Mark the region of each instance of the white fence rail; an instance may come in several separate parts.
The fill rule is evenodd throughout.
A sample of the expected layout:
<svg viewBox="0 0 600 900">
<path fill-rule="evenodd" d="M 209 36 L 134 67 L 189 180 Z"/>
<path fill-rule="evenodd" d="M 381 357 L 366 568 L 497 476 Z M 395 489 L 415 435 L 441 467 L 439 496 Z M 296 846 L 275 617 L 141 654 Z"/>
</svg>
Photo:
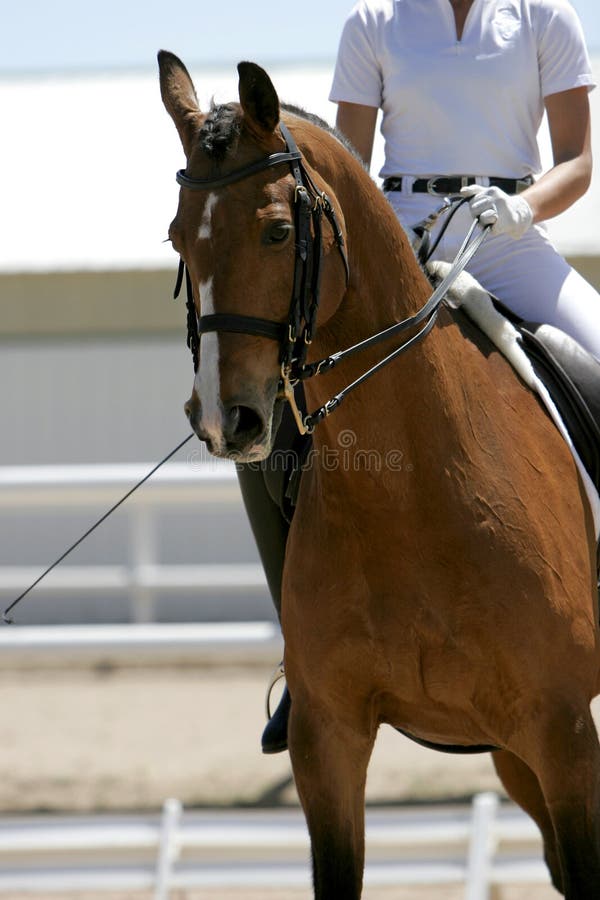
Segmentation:
<svg viewBox="0 0 600 900">
<path fill-rule="evenodd" d="M 98 625 L 24 626 L 0 627 L 0 669 L 27 669 L 42 666 L 61 667 L 108 665 L 122 666 L 153 664 L 272 664 L 282 656 L 283 644 L 279 627 L 269 622 L 243 622 L 239 623 L 194 623 L 176 624 Z"/>
<path fill-rule="evenodd" d="M 167 900 L 170 890 L 189 888 L 226 888 L 307 887 L 310 883 L 308 835 L 299 810 L 238 812 L 183 813 L 177 800 L 166 802 L 161 818 L 143 817 L 56 817 L 0 822 L 0 893 L 38 891 L 59 893 L 71 890 L 147 890 L 157 900 Z M 487 900 L 492 887 L 510 884 L 549 884 L 548 872 L 541 858 L 540 836 L 533 822 L 513 806 L 500 806 L 494 793 L 475 796 L 472 807 L 380 810 L 367 811 L 367 864 L 365 880 L 368 885 L 464 885 L 464 900 Z"/>
<path fill-rule="evenodd" d="M 262 569 L 258 563 L 178 565 L 159 564 L 156 518 L 160 507 L 174 508 L 200 504 L 239 505 L 242 514 L 241 498 L 233 464 L 214 462 L 166 463 L 119 511 L 128 517 L 128 563 L 120 565 L 62 565 L 48 575 L 36 588 L 36 593 L 61 594 L 77 592 L 128 593 L 132 604 L 132 620 L 137 623 L 151 622 L 154 617 L 154 600 L 158 591 L 176 592 L 193 590 L 198 594 L 220 590 L 265 592 L 266 584 Z M 0 467 L 0 512 L 15 509 L 91 509 L 90 524 L 151 470 L 151 464 L 97 465 Z M 0 566 L 0 599 L 8 601 L 34 581 L 52 560 L 46 560 L 38 566 Z"/>
</svg>

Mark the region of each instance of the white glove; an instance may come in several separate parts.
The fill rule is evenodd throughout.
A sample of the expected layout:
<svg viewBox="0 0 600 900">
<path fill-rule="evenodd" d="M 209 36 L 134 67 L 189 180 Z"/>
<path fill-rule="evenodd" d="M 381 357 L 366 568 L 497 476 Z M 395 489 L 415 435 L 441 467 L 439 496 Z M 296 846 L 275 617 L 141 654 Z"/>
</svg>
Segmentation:
<svg viewBox="0 0 600 900">
<path fill-rule="evenodd" d="M 491 233 L 495 235 L 505 234 L 515 239 L 520 238 L 533 222 L 533 213 L 527 201 L 520 195 L 509 195 L 497 187 L 485 187 L 475 184 L 462 187 L 460 194 L 464 197 L 470 197 L 469 206 L 473 218 L 478 219 L 481 225 L 492 224 Z"/>
</svg>

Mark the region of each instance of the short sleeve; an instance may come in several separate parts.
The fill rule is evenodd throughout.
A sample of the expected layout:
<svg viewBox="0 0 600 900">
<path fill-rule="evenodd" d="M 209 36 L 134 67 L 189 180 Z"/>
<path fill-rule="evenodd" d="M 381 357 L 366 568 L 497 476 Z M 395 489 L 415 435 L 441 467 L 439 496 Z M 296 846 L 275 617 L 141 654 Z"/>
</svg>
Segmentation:
<svg viewBox="0 0 600 900">
<path fill-rule="evenodd" d="M 329 99 L 334 102 L 349 102 L 379 108 L 382 102 L 382 75 L 376 52 L 375 27 L 376 23 L 371 16 L 366 3 L 360 1 L 351 12 L 344 26 L 340 41 L 332 86 Z"/>
<path fill-rule="evenodd" d="M 538 47 L 538 55 L 541 87 L 543 96 L 584 86 L 591 90 L 596 86 L 585 42 L 582 25 L 574 9 L 567 0 L 552 0 L 551 4 L 546 2 L 540 6 L 541 18 L 539 22 Z"/>
</svg>

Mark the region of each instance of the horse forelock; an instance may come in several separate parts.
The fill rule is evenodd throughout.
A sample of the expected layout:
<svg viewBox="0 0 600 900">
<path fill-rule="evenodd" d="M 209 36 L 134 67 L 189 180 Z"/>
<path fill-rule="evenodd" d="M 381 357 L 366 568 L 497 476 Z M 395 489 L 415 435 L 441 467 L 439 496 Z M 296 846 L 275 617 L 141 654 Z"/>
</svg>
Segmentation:
<svg viewBox="0 0 600 900">
<path fill-rule="evenodd" d="M 196 148 L 206 155 L 211 160 L 218 163 L 223 161 L 229 153 L 235 149 L 243 129 L 243 117 L 239 103 L 216 104 L 213 102 L 198 134 Z M 354 148 L 340 132 L 319 116 L 293 104 L 281 103 L 282 112 L 290 114 L 319 129 L 337 138 L 352 154 L 356 155 Z"/>
<path fill-rule="evenodd" d="M 197 143 L 197 148 L 207 155 L 212 161 L 221 162 L 236 144 L 241 131 L 241 112 L 238 104 L 230 103 L 217 105 L 213 102 L 198 134 Z"/>
</svg>

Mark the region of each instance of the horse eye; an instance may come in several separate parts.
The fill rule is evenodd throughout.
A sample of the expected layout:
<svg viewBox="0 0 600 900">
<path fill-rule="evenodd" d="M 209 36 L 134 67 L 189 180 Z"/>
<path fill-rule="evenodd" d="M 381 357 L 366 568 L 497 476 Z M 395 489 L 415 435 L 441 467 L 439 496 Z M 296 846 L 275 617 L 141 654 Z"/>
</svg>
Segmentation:
<svg viewBox="0 0 600 900">
<path fill-rule="evenodd" d="M 264 241 L 269 244 L 276 244 L 285 242 L 288 238 L 292 230 L 292 226 L 286 222 L 274 222 L 266 231 Z"/>
</svg>

